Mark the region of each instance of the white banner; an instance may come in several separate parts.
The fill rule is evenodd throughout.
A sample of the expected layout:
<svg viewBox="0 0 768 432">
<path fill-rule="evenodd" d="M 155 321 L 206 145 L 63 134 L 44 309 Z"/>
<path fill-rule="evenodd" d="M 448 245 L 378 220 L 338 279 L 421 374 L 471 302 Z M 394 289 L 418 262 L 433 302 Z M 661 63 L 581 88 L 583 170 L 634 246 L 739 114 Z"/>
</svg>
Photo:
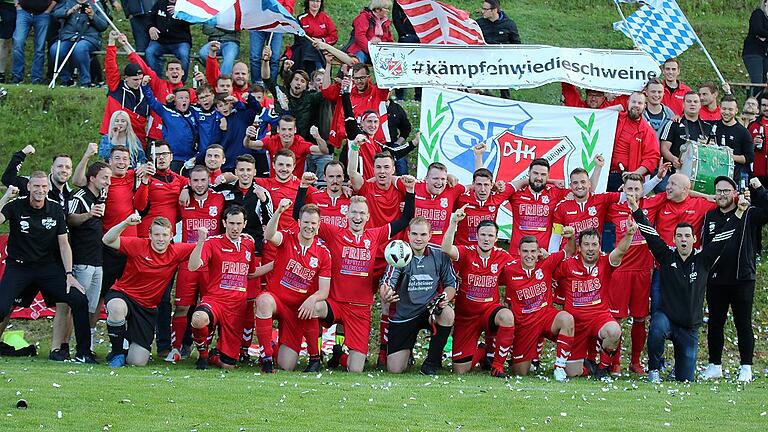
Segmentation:
<svg viewBox="0 0 768 432">
<path fill-rule="evenodd" d="M 537 104 L 477 95 L 445 89 L 424 88 L 422 95 L 420 128 L 421 136 L 418 151 L 418 176 L 424 178 L 429 163 L 440 162 L 446 165 L 449 173 L 456 175 L 462 184 L 471 184 L 474 167 L 473 146 L 484 141 L 487 149 L 483 157 L 483 165 L 494 173 L 497 180 L 508 181 L 526 176 L 531 161 L 536 158 L 546 158 L 551 165 L 550 178 L 567 181 L 567 174 L 576 167 L 583 167 L 591 174 L 595 167 L 594 157 L 600 153 L 605 157 L 605 165 L 596 190 L 605 191 L 615 135 L 618 112 L 611 110 L 596 110 Z M 507 238 L 511 224 L 511 215 L 506 207 L 500 214 L 498 224 Z"/>
<path fill-rule="evenodd" d="M 582 87 L 614 93 L 628 94 L 636 90 L 641 90 L 649 79 L 660 76 L 659 66 L 654 59 L 642 51 L 621 50 L 582 49 L 532 45 L 493 45 L 471 46 L 381 43 L 369 45 L 377 85 L 385 88 L 430 86 L 465 88 L 508 88 L 519 89 L 532 88 L 553 82 L 566 82 Z"/>
</svg>

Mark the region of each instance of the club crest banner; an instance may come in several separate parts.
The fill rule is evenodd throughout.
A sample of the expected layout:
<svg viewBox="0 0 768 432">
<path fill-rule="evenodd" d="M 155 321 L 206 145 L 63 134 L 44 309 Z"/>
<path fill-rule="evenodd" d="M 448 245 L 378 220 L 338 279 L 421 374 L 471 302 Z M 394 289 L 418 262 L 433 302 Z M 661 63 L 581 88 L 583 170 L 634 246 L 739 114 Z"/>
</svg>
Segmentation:
<svg viewBox="0 0 768 432">
<path fill-rule="evenodd" d="M 433 86 L 440 87 L 473 88 L 509 88 L 520 89 L 533 88 L 554 82 L 566 82 L 582 87 L 614 93 L 628 94 L 636 90 L 641 90 L 649 79 L 660 76 L 659 64 L 643 51 L 567 48 L 533 45 L 493 45 L 471 46 L 379 43 L 369 45 L 377 85 L 384 88 Z"/>
<path fill-rule="evenodd" d="M 424 88 L 422 95 L 420 127 L 421 134 L 418 152 L 418 176 L 424 178 L 429 163 L 440 162 L 446 165 L 449 173 L 456 175 L 462 184 L 471 184 L 474 170 L 473 146 L 485 142 L 486 150 L 483 156 L 483 165 L 494 173 L 497 180 L 509 181 L 527 176 L 528 167 L 533 159 L 544 158 L 551 164 L 550 179 L 567 181 L 567 174 L 575 168 L 582 167 L 592 174 L 595 168 L 594 156 L 602 154 L 606 165 L 596 187 L 596 191 L 605 191 L 613 146 L 618 113 L 612 110 L 596 110 L 537 104 L 497 98 L 444 89 Z M 511 221 L 509 211 L 500 212 L 499 222 L 503 234 L 509 232 Z"/>
</svg>

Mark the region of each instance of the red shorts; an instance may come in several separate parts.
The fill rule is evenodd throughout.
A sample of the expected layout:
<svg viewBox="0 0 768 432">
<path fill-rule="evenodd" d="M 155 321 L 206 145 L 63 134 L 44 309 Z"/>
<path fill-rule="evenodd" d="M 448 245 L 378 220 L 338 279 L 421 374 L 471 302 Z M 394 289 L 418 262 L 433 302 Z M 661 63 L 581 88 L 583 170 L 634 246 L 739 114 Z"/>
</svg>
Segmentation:
<svg viewBox="0 0 768 432">
<path fill-rule="evenodd" d="M 617 270 L 612 274 L 610 286 L 607 294 L 610 313 L 619 320 L 630 316 L 638 318 L 649 316 L 649 303 L 651 279 L 651 270 L 629 270 L 625 271 Z"/>
<path fill-rule="evenodd" d="M 512 357 L 514 363 L 530 361 L 537 357 L 537 345 L 542 337 L 555 341 L 557 336 L 551 333 L 551 327 L 557 315 L 561 311 L 552 306 L 547 306 L 525 318 L 525 322 L 516 322 Z"/>
<path fill-rule="evenodd" d="M 565 297 L 566 295 L 563 287 L 560 286 L 557 281 L 553 280 L 552 282 L 553 290 L 554 290 L 553 303 L 562 307 L 565 302 Z"/>
<path fill-rule="evenodd" d="M 280 345 L 284 345 L 296 352 L 299 353 L 301 349 L 301 345 L 305 334 L 314 327 L 315 329 L 319 326 L 316 318 L 307 320 L 298 318 L 298 307 L 303 303 L 304 299 L 299 298 L 293 299 L 282 299 L 273 293 L 262 293 L 262 295 L 267 294 L 271 296 L 275 302 L 276 308 L 273 318 L 278 321 L 278 339 Z M 311 344 L 311 341 L 306 342 Z"/>
<path fill-rule="evenodd" d="M 218 327 L 218 338 L 216 346 L 219 352 L 233 359 L 239 358 L 243 328 L 243 323 L 245 312 L 245 307 L 234 308 L 230 305 L 203 298 L 200 303 L 200 307 L 208 308 L 213 316 L 212 328 Z"/>
<path fill-rule="evenodd" d="M 478 308 L 476 312 L 470 315 L 457 313 L 454 322 L 454 327 L 452 357 L 454 362 L 469 361 L 472 357 L 477 349 L 479 337 L 484 330 L 487 337 L 493 331 L 495 334 L 495 326 L 493 322 L 496 313 L 505 307 L 497 303 L 490 302 L 485 305 Z"/>
<path fill-rule="evenodd" d="M 248 279 L 247 292 L 247 297 L 250 301 L 250 299 L 254 299 L 258 297 L 262 290 L 261 284 L 262 276 L 252 279 Z M 260 266 L 262 262 L 262 257 L 256 256 L 256 265 Z"/>
<path fill-rule="evenodd" d="M 330 299 L 325 300 L 333 320 L 327 319 L 323 321 L 323 326 L 328 327 L 334 323 L 340 323 L 344 325 L 345 337 L 345 344 L 350 349 L 367 355 L 368 353 L 372 305 L 365 305 L 342 302 Z"/>
<path fill-rule="evenodd" d="M 194 272 L 188 271 L 188 262 L 186 261 L 179 265 L 178 274 L 176 279 L 176 283 L 174 303 L 175 306 L 193 306 L 197 304 L 198 294 L 202 297 L 207 273 L 204 268 Z"/>
<path fill-rule="evenodd" d="M 616 321 L 608 310 L 581 316 L 574 315 L 575 333 L 571 353 L 570 360 L 580 360 L 585 358 L 587 353 L 588 344 L 596 344 L 600 330 L 605 324 Z"/>
</svg>

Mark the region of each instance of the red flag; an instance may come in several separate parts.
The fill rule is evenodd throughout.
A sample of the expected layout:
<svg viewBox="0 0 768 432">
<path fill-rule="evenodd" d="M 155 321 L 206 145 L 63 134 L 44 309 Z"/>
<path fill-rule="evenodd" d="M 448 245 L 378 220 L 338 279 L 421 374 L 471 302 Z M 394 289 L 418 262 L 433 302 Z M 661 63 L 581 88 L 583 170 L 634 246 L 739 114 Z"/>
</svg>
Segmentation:
<svg viewBox="0 0 768 432">
<path fill-rule="evenodd" d="M 418 35 L 421 43 L 428 44 L 471 45 L 484 45 L 485 43 L 482 32 L 476 22 L 471 18 L 467 12 L 434 0 L 398 0 L 398 1 Z"/>
</svg>

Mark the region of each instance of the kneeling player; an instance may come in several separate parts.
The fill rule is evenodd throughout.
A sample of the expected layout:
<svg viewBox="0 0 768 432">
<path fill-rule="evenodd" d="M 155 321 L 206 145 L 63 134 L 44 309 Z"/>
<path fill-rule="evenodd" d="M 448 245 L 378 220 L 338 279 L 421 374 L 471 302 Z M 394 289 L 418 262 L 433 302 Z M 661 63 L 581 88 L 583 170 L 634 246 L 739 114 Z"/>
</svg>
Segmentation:
<svg viewBox="0 0 768 432">
<path fill-rule="evenodd" d="M 571 357 L 575 361 L 582 363 L 587 353 L 588 344 L 597 342 L 602 352 L 599 368 L 593 371 L 590 364 L 587 371 L 599 378 L 607 377 L 612 358 L 618 345 L 621 335 L 621 327 L 609 311 L 607 302 L 604 297 L 613 272 L 620 264 L 631 243 L 633 236 L 637 229 L 637 223 L 628 220 L 626 233 L 614 250 L 608 255 L 600 251 L 600 233 L 593 229 L 582 231 L 579 236 L 579 253 L 565 260 L 555 272 L 555 277 L 563 287 L 565 298 L 564 310 L 574 315 L 575 335 Z"/>
<path fill-rule="evenodd" d="M 149 229 L 149 238 L 119 237 L 128 226 L 135 226 L 141 224 L 141 217 L 136 214 L 132 214 L 119 224 L 110 229 L 101 239 L 105 245 L 127 256 L 125 271 L 105 297 L 105 302 L 107 313 L 107 327 L 112 349 L 108 357 L 110 367 L 116 368 L 127 364 L 143 366 L 148 362 L 157 319 L 157 309 L 167 285 L 180 263 L 189 257 L 195 245 L 185 243 L 171 244 L 172 236 L 172 227 L 170 221 L 163 217 L 156 217 L 152 222 Z M 130 343 L 127 353 L 124 349 L 125 339 Z"/>
<path fill-rule="evenodd" d="M 456 211 L 452 217 L 442 242 L 442 249 L 452 260 L 457 262 L 457 269 L 461 277 L 461 281 L 456 302 L 456 315 L 453 346 L 453 369 L 458 373 L 465 373 L 470 371 L 473 365 L 472 360 L 477 349 L 478 338 L 483 331 L 487 337 L 495 334 L 495 350 L 491 366 L 491 376 L 506 377 L 504 366 L 513 343 L 515 331 L 513 313 L 500 304 L 498 279 L 505 265 L 511 260 L 511 256 L 504 250 L 495 246 L 499 227 L 491 220 L 483 220 L 476 227 L 477 245 L 453 247 L 454 239 L 458 224 L 466 217 L 465 206 Z"/>
<path fill-rule="evenodd" d="M 315 313 L 315 307 L 318 302 L 326 299 L 330 290 L 331 257 L 329 251 L 316 236 L 320 225 L 320 209 L 314 204 L 306 204 L 299 210 L 298 233 L 277 230 L 278 222 L 282 214 L 290 208 L 291 200 L 283 199 L 266 227 L 265 238 L 272 245 L 280 248 L 273 263 L 273 270 L 268 281 L 267 290 L 258 297 L 256 303 L 256 330 L 257 336 L 264 349 L 264 358 L 262 362 L 262 372 L 273 373 L 273 348 L 270 343 L 261 342 L 271 340 L 273 318 L 279 321 L 279 344 L 277 362 L 282 369 L 289 371 L 294 370 L 298 362 L 302 339 L 306 338 L 310 360 L 304 372 L 320 372 L 321 366 L 318 343 L 319 323 Z"/>
<path fill-rule="evenodd" d="M 566 249 L 552 254 L 541 260 L 541 249 L 535 236 L 522 236 L 519 246 L 519 257 L 509 263 L 503 270 L 503 279 L 506 286 L 506 302 L 514 311 L 516 327 L 515 334 L 515 342 L 512 353 L 512 370 L 515 375 L 526 375 L 530 370 L 531 362 L 538 357 L 537 346 L 543 337 L 556 342 L 556 358 L 554 368 L 554 378 L 558 381 L 565 382 L 568 376 L 576 376 L 582 373 L 582 362 L 569 362 L 574 335 L 574 320 L 570 313 L 556 309 L 553 305 L 552 277 L 554 273 L 568 254 L 573 252 L 575 246 L 572 240 L 567 241 Z M 562 233 L 563 237 L 573 239 L 573 228 L 565 226 Z"/>
<path fill-rule="evenodd" d="M 432 335 L 427 356 L 421 367 L 421 373 L 427 375 L 436 375 L 442 367 L 442 354 L 454 322 L 454 310 L 448 306 L 456 292 L 456 277 L 449 258 L 437 248 L 429 245 L 432 230 L 430 222 L 421 216 L 412 219 L 409 224 L 408 237 L 413 256 L 409 264 L 402 268 L 387 267 L 380 286 L 381 299 L 392 305 L 390 308 L 387 351 L 387 371 L 400 374 L 406 370 L 410 356 L 420 330 L 425 329 L 430 330 Z M 438 292 L 442 286 L 443 293 Z"/>
<path fill-rule="evenodd" d="M 218 327 L 217 356 L 211 356 L 210 363 L 226 369 L 234 368 L 239 357 L 243 316 L 245 312 L 247 296 L 248 275 L 256 269 L 255 247 L 253 237 L 242 232 L 247 221 L 245 209 L 236 205 L 228 208 L 223 216 L 225 233 L 207 238 L 208 231 L 205 227 L 198 228 L 198 240 L 190 257 L 188 269 L 192 272 L 207 266 L 207 274 L 205 278 L 207 285 L 201 300 L 192 317 L 192 327 L 193 337 L 199 356 L 197 362 L 197 369 L 206 369 L 209 363 L 208 346 L 212 330 Z"/>
</svg>

